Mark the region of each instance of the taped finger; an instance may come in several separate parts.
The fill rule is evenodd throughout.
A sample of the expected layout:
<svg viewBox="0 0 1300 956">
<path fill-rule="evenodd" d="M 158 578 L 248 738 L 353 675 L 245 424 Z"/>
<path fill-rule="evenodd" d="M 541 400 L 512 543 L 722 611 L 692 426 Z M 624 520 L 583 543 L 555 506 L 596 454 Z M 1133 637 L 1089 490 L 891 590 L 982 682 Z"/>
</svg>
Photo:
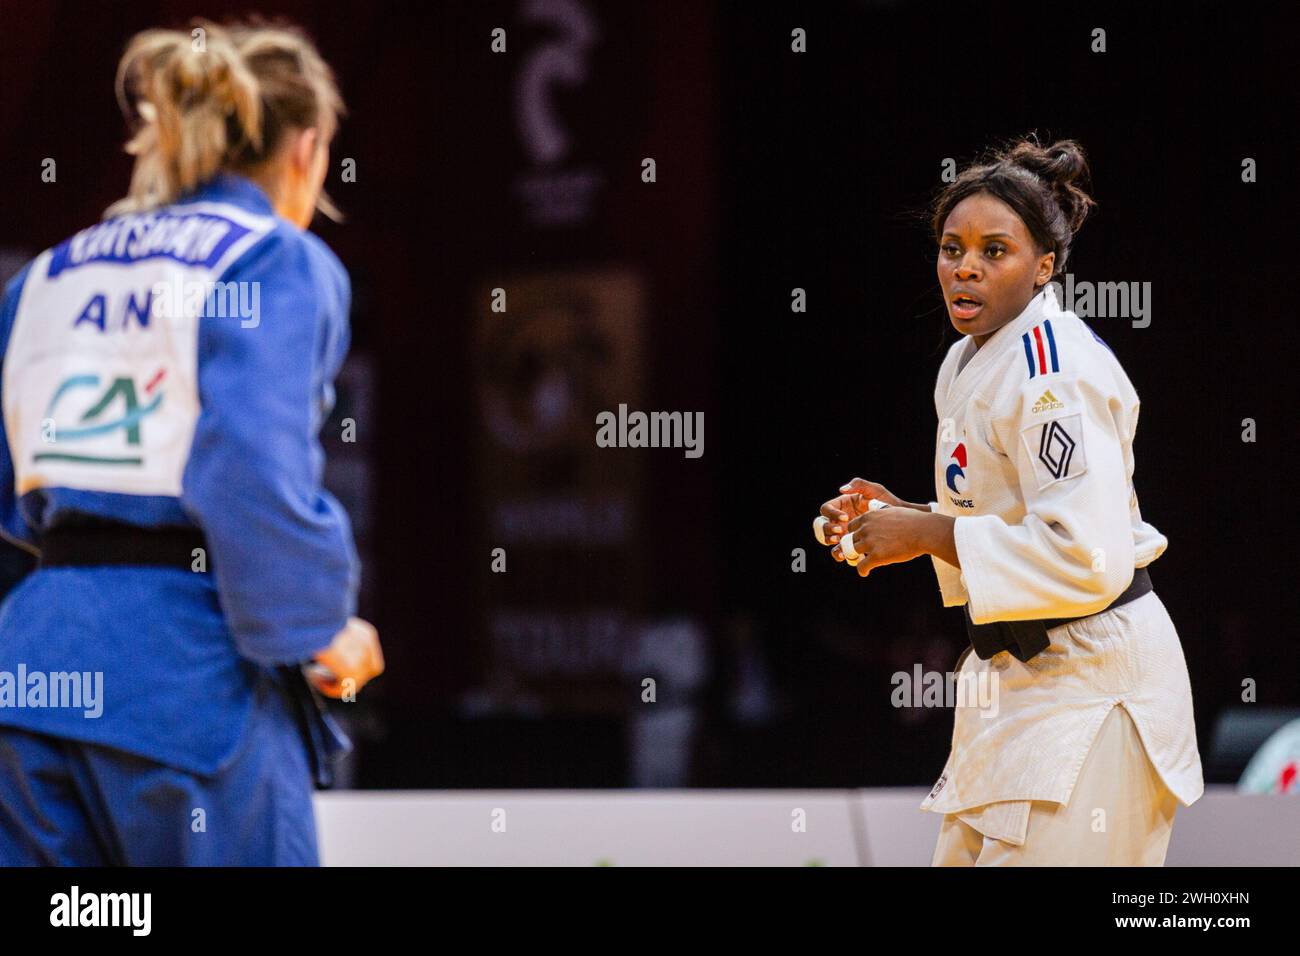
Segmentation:
<svg viewBox="0 0 1300 956">
<path fill-rule="evenodd" d="M 854 546 L 854 532 L 850 531 L 841 538 L 839 545 L 842 550 L 845 557 L 851 564 L 856 565 L 857 561 L 861 556 Z"/>
</svg>

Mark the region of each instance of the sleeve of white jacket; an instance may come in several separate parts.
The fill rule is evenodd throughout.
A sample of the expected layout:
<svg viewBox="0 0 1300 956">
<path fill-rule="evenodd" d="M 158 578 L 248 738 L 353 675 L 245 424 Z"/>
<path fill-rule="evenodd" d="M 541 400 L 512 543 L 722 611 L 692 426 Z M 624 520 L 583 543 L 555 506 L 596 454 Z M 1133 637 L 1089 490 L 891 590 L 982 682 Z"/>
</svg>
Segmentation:
<svg viewBox="0 0 1300 956">
<path fill-rule="evenodd" d="M 1026 512 L 1019 524 L 1009 524 L 997 515 L 962 516 L 954 521 L 955 544 L 968 594 L 970 617 L 977 625 L 993 621 L 1086 616 L 1104 609 L 1133 580 L 1135 551 L 1129 504 L 1130 494 L 1124 464 L 1122 427 L 1116 420 L 1121 404 L 1106 389 L 1082 377 L 1032 378 L 1018 392 L 1018 405 L 1005 420 L 1004 441 L 1006 454 L 1014 463 Z M 1047 385 L 1056 401 L 1049 410 L 1034 410 Z"/>
</svg>

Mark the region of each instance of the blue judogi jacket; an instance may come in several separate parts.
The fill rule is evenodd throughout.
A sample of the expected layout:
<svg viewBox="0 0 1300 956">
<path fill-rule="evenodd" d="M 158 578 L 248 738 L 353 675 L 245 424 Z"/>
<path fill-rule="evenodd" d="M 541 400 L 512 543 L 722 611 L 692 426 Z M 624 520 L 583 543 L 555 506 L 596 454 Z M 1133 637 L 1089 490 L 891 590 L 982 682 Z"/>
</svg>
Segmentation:
<svg viewBox="0 0 1300 956">
<path fill-rule="evenodd" d="M 350 280 L 338 259 L 317 237 L 276 216 L 265 193 L 243 177 L 222 173 L 197 192 L 155 212 L 106 219 L 38 256 L 9 283 L 0 306 L 0 352 L 3 356 L 0 437 L 0 534 L 34 552 L 47 530 L 90 516 L 148 527 L 197 527 L 205 534 L 212 574 L 162 567 L 49 567 L 34 572 L 0 606 L 0 724 L 116 747 L 192 772 L 213 774 L 237 751 L 260 671 L 307 659 L 325 647 L 354 611 L 359 569 L 347 515 L 322 487 L 323 455 L 317 435 L 334 402 L 333 383 L 349 344 Z M 16 682 L 20 672 L 102 674 L 102 708 L 33 705 L 32 689 Z"/>
</svg>

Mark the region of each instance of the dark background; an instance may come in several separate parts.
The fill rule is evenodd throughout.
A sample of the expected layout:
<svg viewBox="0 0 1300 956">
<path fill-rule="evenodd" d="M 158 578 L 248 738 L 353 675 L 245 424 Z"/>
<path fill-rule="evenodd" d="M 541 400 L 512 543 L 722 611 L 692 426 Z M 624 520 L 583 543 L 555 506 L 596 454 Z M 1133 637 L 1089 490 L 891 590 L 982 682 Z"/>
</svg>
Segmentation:
<svg viewBox="0 0 1300 956">
<path fill-rule="evenodd" d="M 540 4 L 596 28 L 581 54 L 585 78 L 552 87 L 552 102 L 570 136 L 566 167 L 594 170 L 600 186 L 578 221 L 546 225 L 528 218 L 516 186 L 531 165 L 515 125 L 516 79 L 527 58 L 566 35 L 557 22 L 529 22 L 522 2 L 411 4 L 6 3 L 0 37 L 0 238 L 11 266 L 91 222 L 125 190 L 130 168 L 111 85 L 118 55 L 136 29 L 261 11 L 301 23 L 337 71 L 351 113 L 334 144 L 330 190 L 349 222 L 317 226 L 353 274 L 356 393 L 361 449 L 337 449 L 358 468 L 332 478 L 361 528 L 368 575 L 361 609 L 379 625 L 390 671 L 361 698 L 353 781 L 360 786 L 834 786 L 928 784 L 941 770 L 951 733 L 951 711 L 892 708 L 890 674 L 951 667 L 965 643 L 960 610 L 943 608 L 928 559 L 858 578 L 815 548 L 808 528 L 817 506 L 853 475 L 871 478 L 914 502 L 932 498 L 933 380 L 954 333 L 941 305 L 922 211 L 949 156 L 964 166 L 982 146 L 1029 131 L 1081 140 L 1091 157 L 1098 208 L 1076 241 L 1069 266 L 1078 280 L 1151 282 L 1152 325 L 1090 319 L 1121 360 L 1143 400 L 1135 479 L 1144 515 L 1171 540 L 1151 575 L 1183 638 L 1204 757 L 1217 719 L 1256 680 L 1260 707 L 1300 706 L 1291 480 L 1296 471 L 1294 240 L 1294 42 L 1281 5 L 1179 4 L 1133 11 L 1034 5 L 605 3 Z M 645 294 L 636 361 L 644 382 L 632 407 L 705 412 L 705 456 L 691 461 L 672 449 L 603 449 L 636 468 L 635 515 L 615 548 L 515 549 L 507 576 L 489 576 L 480 391 L 484 359 L 474 338 L 484 290 L 529 276 L 604 269 L 635 275 Z M 490 620 L 532 577 L 576 607 L 615 589 L 629 647 L 649 628 L 676 628 L 689 649 L 649 668 L 602 668 L 587 651 L 559 694 L 545 665 L 524 676 L 543 693 L 480 693 L 498 674 Z M 643 719 L 641 672 L 658 674 L 663 724 Z M 338 182 L 339 158 L 356 158 L 357 182 Z M 491 53 L 490 30 L 507 29 L 508 53 Z M 792 28 L 807 30 L 808 53 L 790 52 Z M 806 573 L 791 571 L 792 548 L 809 549 Z M 40 182 L 43 158 L 57 159 L 57 183 Z M 806 289 L 808 312 L 791 313 L 792 288 Z M 1258 182 L 1241 182 L 1242 158 L 1257 160 Z M 642 158 L 656 158 L 657 182 L 641 182 Z M 1106 29 L 1107 52 L 1091 53 L 1093 27 Z M 1258 441 L 1241 441 L 1244 418 L 1257 421 Z M 540 471 L 563 486 L 549 458 Z"/>
</svg>

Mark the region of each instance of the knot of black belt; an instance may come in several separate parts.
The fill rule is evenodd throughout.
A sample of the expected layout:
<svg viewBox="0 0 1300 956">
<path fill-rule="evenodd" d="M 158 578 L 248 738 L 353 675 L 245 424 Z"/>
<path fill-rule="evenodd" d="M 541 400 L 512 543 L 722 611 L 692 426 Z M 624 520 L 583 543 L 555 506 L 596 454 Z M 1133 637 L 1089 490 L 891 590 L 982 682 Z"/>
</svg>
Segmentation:
<svg viewBox="0 0 1300 956">
<path fill-rule="evenodd" d="M 987 660 L 1004 649 L 1025 663 L 1050 646 L 1047 630 L 1092 615 L 1064 618 L 990 622 L 978 625 L 972 621 L 968 602 L 964 607 L 966 627 L 972 648 L 981 659 Z M 1133 601 L 1151 591 L 1152 585 L 1148 570 L 1144 567 L 1136 569 L 1130 585 L 1098 614 Z"/>
</svg>

